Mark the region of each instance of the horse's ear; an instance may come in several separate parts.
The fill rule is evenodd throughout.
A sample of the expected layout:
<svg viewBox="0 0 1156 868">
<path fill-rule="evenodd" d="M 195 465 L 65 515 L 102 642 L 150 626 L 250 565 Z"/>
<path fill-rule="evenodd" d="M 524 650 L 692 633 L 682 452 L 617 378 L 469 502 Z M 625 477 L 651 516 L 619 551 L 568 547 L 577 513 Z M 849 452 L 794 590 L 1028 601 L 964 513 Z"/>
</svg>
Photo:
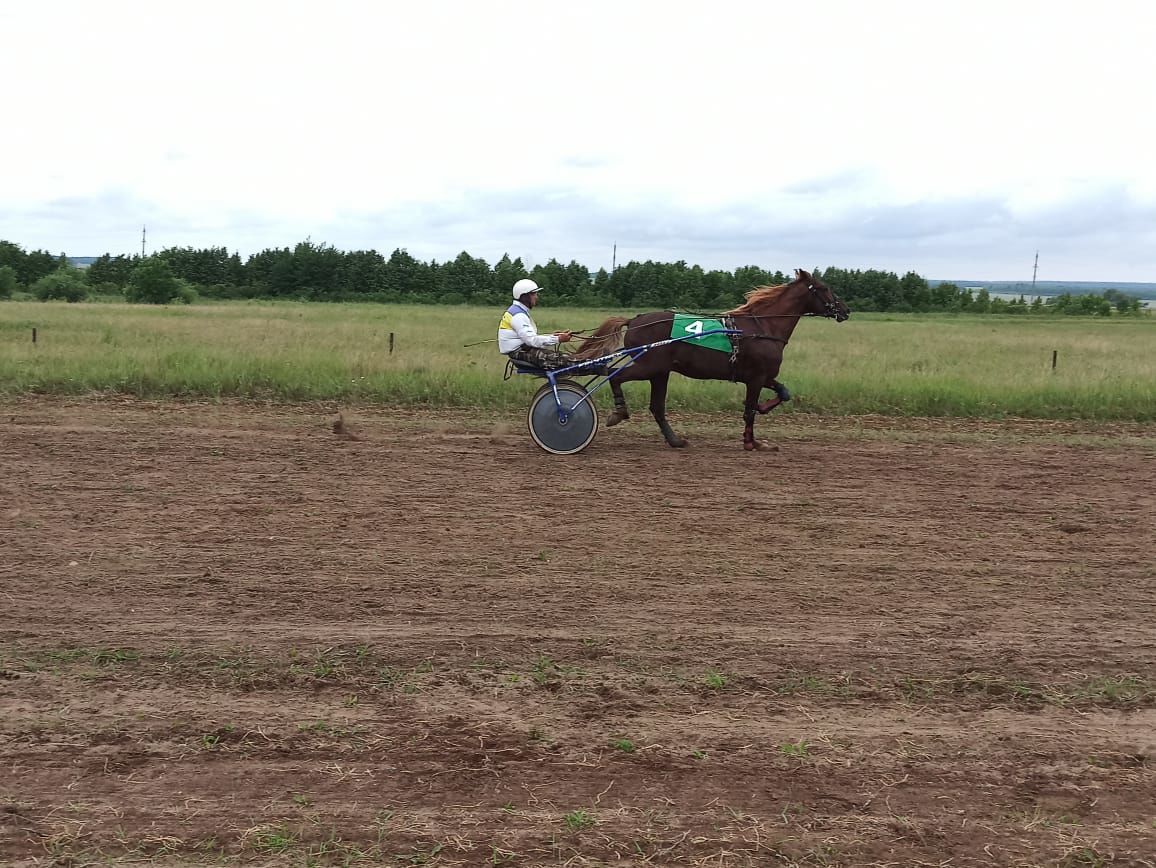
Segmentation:
<svg viewBox="0 0 1156 868">
<path fill-rule="evenodd" d="M 811 276 L 807 271 L 800 269 L 796 269 L 796 275 L 797 279 L 805 280 L 809 280 Z"/>
</svg>

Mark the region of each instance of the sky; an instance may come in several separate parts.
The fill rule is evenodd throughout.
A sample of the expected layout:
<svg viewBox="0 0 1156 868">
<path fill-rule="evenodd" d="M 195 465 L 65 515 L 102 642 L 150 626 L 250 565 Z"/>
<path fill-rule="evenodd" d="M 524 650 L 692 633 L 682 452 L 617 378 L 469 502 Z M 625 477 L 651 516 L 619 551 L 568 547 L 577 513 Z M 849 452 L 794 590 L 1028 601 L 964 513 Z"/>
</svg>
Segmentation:
<svg viewBox="0 0 1156 868">
<path fill-rule="evenodd" d="M 244 256 L 308 239 L 344 250 L 406 250 L 423 261 L 446 261 L 464 251 L 493 263 L 506 252 L 530 265 L 576 260 L 594 270 L 634 260 L 684 261 L 710 269 L 875 268 L 938 279 L 1031 280 L 1038 250 L 1038 280 L 1156 281 L 1156 8 L 1147 2 L 1055 3 L 1024 0 L 797 2 L 500 2 L 496 0 L 365 2 L 0 0 L 0 239 L 71 256 L 140 253 L 143 225 L 147 252 L 175 246 L 226 247 Z"/>
</svg>

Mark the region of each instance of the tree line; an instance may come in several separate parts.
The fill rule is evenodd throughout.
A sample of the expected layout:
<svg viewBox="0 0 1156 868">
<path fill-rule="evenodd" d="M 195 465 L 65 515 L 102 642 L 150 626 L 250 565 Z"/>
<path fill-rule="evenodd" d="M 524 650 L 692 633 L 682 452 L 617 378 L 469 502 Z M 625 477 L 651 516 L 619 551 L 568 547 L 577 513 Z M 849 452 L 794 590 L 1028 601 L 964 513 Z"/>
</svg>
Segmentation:
<svg viewBox="0 0 1156 868">
<path fill-rule="evenodd" d="M 549 305 L 641 309 L 678 308 L 702 313 L 731 309 L 754 287 L 788 282 L 788 274 L 747 265 L 732 271 L 710 270 L 682 261 L 670 263 L 632 261 L 614 269 L 592 271 L 573 260 L 566 266 L 555 260 L 527 268 L 522 259 L 505 255 L 492 265 L 465 252 L 446 262 L 422 262 L 400 248 L 387 257 L 374 250 L 345 252 L 307 240 L 289 248 L 270 248 L 243 259 L 226 248 L 172 247 L 146 257 L 104 254 L 83 270 L 70 267 L 67 258 L 39 250 L 28 252 L 14 242 L 0 241 L 0 298 L 25 290 L 39 298 L 78 301 L 90 295 L 123 295 L 130 301 L 165 303 L 198 299 L 282 298 L 322 301 L 497 305 L 506 303 L 515 280 L 529 276 L 548 292 Z M 1047 301 L 1005 300 L 950 283 L 934 284 L 912 270 L 903 275 L 881 270 L 849 270 L 831 267 L 814 271 L 856 311 L 1006 313 L 1069 313 L 1103 315 L 1139 312 L 1140 300 L 1113 289 L 1101 295 L 1063 295 Z"/>
</svg>

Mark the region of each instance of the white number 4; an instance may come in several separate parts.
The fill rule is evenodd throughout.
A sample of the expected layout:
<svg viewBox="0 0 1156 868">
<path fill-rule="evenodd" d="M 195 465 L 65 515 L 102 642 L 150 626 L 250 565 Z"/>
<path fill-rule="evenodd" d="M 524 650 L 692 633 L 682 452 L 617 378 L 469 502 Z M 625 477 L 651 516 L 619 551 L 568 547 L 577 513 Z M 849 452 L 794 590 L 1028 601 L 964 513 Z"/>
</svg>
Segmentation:
<svg viewBox="0 0 1156 868">
<path fill-rule="evenodd" d="M 695 321 L 685 326 L 684 330 L 689 333 L 692 333 L 699 336 L 703 330 L 703 321 Z"/>
</svg>

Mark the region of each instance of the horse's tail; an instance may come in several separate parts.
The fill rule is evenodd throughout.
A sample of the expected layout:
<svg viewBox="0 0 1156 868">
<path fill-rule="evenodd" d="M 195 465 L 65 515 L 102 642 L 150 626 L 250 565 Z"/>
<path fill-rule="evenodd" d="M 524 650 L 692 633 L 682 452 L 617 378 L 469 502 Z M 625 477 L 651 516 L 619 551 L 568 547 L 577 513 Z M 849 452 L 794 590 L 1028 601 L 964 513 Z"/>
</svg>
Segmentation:
<svg viewBox="0 0 1156 868">
<path fill-rule="evenodd" d="M 623 344 L 625 329 L 631 319 L 624 317 L 611 317 L 602 323 L 586 340 L 582 348 L 573 354 L 574 360 L 583 360 L 597 358 L 611 353 L 621 348 Z"/>
</svg>

